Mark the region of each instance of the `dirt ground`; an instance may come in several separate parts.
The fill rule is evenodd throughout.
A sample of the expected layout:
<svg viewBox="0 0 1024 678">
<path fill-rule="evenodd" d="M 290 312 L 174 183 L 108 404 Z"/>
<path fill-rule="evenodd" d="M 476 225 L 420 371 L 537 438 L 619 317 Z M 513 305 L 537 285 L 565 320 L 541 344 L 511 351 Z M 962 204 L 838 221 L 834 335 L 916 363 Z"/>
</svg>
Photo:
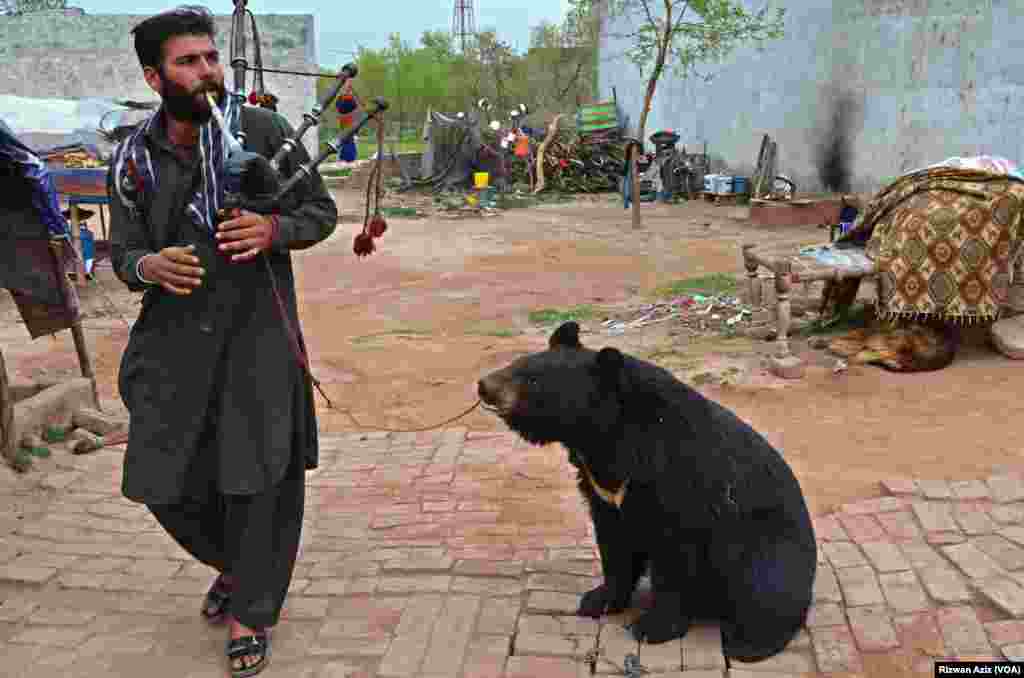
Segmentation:
<svg viewBox="0 0 1024 678">
<path fill-rule="evenodd" d="M 356 430 L 346 411 L 369 429 L 421 427 L 441 423 L 474 403 L 476 379 L 524 353 L 543 348 L 552 327 L 531 324 L 527 313 L 542 308 L 565 309 L 582 304 L 612 309 L 646 302 L 654 288 L 671 281 L 714 273 L 743 274 L 739 245 L 748 242 L 800 245 L 827 241 L 827 232 L 815 227 L 757 229 L 746 222 L 747 208 L 705 204 L 644 205 L 645 229 L 634 232 L 620 200 L 610 195 L 504 212 L 498 217 L 461 219 L 389 219 L 390 227 L 373 256 L 359 261 L 351 251 L 352 238 L 361 226 L 348 215 L 362 213 L 362 198 L 354 193 L 335 192 L 344 217 L 330 241 L 294 256 L 304 331 L 315 373 L 334 404 L 333 411 L 317 396 L 321 427 L 330 433 Z M 780 447 L 798 475 L 815 513 L 830 510 L 841 502 L 879 494 L 878 481 L 891 475 L 956 479 L 982 477 L 994 466 L 1019 462 L 1024 445 L 1024 430 L 1010 422 L 1024 418 L 1024 366 L 999 355 L 981 338 L 961 350 L 953 365 L 936 373 L 898 376 L 875 367 L 853 367 L 837 375 L 833 370 L 835 359 L 796 340 L 793 347 L 811 363 L 803 380 L 785 382 L 766 373 L 763 359 L 773 345 L 749 339 L 693 338 L 674 329 L 671 321 L 612 335 L 603 330 L 601 313 L 583 322 L 585 345 L 610 346 L 653 359 L 693 381 L 702 392 L 730 407 Z M 119 361 L 138 308 L 138 297 L 127 292 L 105 262 L 98 270 L 99 283 L 83 290 L 86 336 L 106 408 L 121 407 L 115 387 Z M 69 331 L 31 342 L 7 293 L 0 300 L 0 340 L 12 378 L 25 380 L 74 376 L 78 365 Z M 503 430 L 503 423 L 479 409 L 459 422 L 473 430 Z M 727 383 L 695 377 L 728 373 Z"/>
</svg>

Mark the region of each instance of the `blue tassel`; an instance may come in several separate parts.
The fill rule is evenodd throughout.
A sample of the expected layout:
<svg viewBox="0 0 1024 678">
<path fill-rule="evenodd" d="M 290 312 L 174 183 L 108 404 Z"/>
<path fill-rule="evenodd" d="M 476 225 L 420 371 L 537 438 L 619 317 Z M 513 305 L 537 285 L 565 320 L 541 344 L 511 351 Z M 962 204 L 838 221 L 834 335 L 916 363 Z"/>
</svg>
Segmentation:
<svg viewBox="0 0 1024 678">
<path fill-rule="evenodd" d="M 346 162 L 352 162 L 356 160 L 357 156 L 357 147 L 353 139 L 351 138 L 344 142 L 340 148 L 338 154 L 339 159 Z"/>
<path fill-rule="evenodd" d="M 357 107 L 357 102 L 354 96 L 339 96 L 336 100 L 336 108 L 338 112 L 343 115 L 353 112 Z"/>
</svg>

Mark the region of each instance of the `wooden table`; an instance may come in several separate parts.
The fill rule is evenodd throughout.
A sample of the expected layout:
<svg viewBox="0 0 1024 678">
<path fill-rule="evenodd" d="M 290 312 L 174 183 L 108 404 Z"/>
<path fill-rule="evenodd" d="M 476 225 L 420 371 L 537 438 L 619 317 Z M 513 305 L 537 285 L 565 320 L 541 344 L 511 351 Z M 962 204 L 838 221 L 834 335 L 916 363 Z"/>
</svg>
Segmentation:
<svg viewBox="0 0 1024 678">
<path fill-rule="evenodd" d="M 108 168 L 51 168 L 49 170 L 54 179 L 55 187 L 59 196 L 69 204 L 72 240 L 74 248 L 78 254 L 76 261 L 76 284 L 81 287 L 87 284 L 84 268 L 78 210 L 78 205 L 91 204 L 99 206 L 103 239 L 107 239 L 106 227 L 102 209 L 110 202 L 106 187 Z M 100 409 L 98 390 L 80 319 L 73 323 L 71 330 L 79 360 L 82 375 L 92 382 L 93 394 L 96 408 Z"/>
<path fill-rule="evenodd" d="M 71 216 L 70 220 L 73 242 L 80 259 L 82 259 L 82 247 L 80 237 L 80 221 L 78 213 L 78 205 L 98 205 L 101 219 L 102 240 L 108 240 L 103 207 L 110 203 L 106 185 L 108 170 L 107 166 L 96 168 L 50 168 L 58 195 L 68 203 Z M 85 284 L 85 272 L 81 261 L 77 265 L 77 284 L 81 285 Z"/>
<path fill-rule="evenodd" d="M 759 268 L 764 267 L 773 273 L 776 297 L 777 348 L 773 357 L 778 361 L 784 361 L 795 370 L 801 362 L 791 353 L 788 340 L 788 334 L 791 324 L 791 308 L 790 293 L 794 284 L 877 276 L 878 272 L 877 264 L 866 257 L 863 249 L 837 249 L 834 245 L 824 244 L 801 250 L 775 248 L 745 243 L 741 249 L 746 272 L 751 305 L 757 308 L 763 308 L 762 291 L 758 275 Z"/>
</svg>

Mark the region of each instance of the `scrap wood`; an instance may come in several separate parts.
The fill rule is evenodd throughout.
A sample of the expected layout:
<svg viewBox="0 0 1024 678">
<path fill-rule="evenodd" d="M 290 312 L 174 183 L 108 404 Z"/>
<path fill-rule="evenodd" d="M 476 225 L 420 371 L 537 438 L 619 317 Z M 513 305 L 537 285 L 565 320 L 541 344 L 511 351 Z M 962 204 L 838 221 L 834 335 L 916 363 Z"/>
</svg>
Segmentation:
<svg viewBox="0 0 1024 678">
<path fill-rule="evenodd" d="M 545 187 L 544 164 L 544 157 L 547 148 L 557 133 L 558 129 L 558 123 L 564 114 L 557 114 L 548 128 L 548 132 L 544 140 L 540 145 L 538 149 L 536 163 L 537 183 L 533 191 L 535 194 L 540 192 Z"/>
</svg>

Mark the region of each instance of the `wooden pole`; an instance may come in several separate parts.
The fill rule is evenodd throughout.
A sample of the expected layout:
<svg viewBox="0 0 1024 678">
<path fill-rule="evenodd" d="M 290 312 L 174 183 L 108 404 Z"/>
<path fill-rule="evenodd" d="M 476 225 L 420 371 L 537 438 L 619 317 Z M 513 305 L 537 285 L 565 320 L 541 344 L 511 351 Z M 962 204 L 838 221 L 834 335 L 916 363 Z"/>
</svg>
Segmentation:
<svg viewBox="0 0 1024 678">
<path fill-rule="evenodd" d="M 82 375 L 91 381 L 94 403 L 97 410 L 101 410 L 97 384 L 93 371 L 82 327 L 80 316 L 71 323 L 71 331 Z M 61 291 L 67 301 L 67 295 L 75 294 L 75 290 L 70 285 L 60 263 L 58 251 L 65 245 L 58 241 L 51 241 L 51 253 L 54 262 L 56 275 L 59 282 Z M 80 278 L 80 283 L 85 281 Z M 78 261 L 78 267 L 82 263 Z"/>
<path fill-rule="evenodd" d="M 7 373 L 2 351 L 0 349 L 0 453 L 6 460 L 13 460 L 18 443 L 14 438 L 13 421 L 13 400 L 10 392 Z"/>
<path fill-rule="evenodd" d="M 77 255 L 75 261 L 76 284 L 83 287 L 86 283 L 84 264 L 83 247 L 81 242 L 79 213 L 77 202 L 70 202 L 71 226 L 73 245 Z"/>
<path fill-rule="evenodd" d="M 93 371 L 81 323 L 81 320 L 75 320 L 71 327 L 71 330 L 83 377 L 87 378 L 91 381 L 94 403 L 97 410 L 101 410 L 97 384 Z"/>
</svg>

